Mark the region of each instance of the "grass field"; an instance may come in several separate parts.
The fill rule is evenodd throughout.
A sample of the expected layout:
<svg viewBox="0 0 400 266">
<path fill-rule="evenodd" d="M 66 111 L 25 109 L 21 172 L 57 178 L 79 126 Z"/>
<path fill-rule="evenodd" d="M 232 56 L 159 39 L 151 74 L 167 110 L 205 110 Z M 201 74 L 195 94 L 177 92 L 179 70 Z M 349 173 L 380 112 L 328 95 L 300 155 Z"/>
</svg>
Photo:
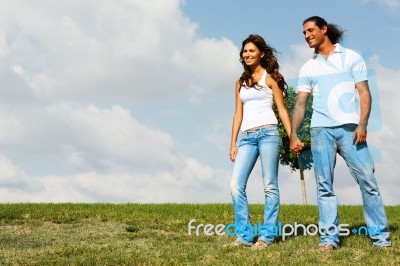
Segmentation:
<svg viewBox="0 0 400 266">
<path fill-rule="evenodd" d="M 182 265 L 357 265 L 400 265 L 399 230 L 400 206 L 387 206 L 386 209 L 390 224 L 393 247 L 389 249 L 373 248 L 368 237 L 351 234 L 342 238 L 342 247 L 332 252 L 325 253 L 318 251 L 318 236 L 290 236 L 284 241 L 280 238 L 266 249 L 257 251 L 244 247 L 223 247 L 235 239 L 227 234 L 221 236 L 217 235 L 207 236 L 202 230 L 198 237 L 194 231 L 188 236 L 188 224 L 191 219 L 197 219 L 192 225 L 205 224 L 230 224 L 233 220 L 232 206 L 228 204 L 0 204 L 0 265 Z M 282 205 L 279 220 L 284 224 L 318 224 L 317 206 Z M 364 225 L 361 206 L 339 206 L 340 222 L 348 224 L 350 229 Z M 252 224 L 262 220 L 263 205 L 251 205 Z"/>
</svg>

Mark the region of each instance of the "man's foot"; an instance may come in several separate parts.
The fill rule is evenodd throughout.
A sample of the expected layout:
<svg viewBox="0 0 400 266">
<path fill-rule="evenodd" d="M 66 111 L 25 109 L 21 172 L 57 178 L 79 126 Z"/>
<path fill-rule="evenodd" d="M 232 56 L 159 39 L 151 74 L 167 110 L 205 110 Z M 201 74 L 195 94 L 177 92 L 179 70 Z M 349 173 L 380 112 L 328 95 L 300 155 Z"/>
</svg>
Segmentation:
<svg viewBox="0 0 400 266">
<path fill-rule="evenodd" d="M 325 244 L 327 245 L 320 246 L 319 249 L 321 251 L 325 251 L 323 252 L 327 251 L 331 251 L 335 249 L 335 247 L 331 244 Z"/>
<path fill-rule="evenodd" d="M 389 249 L 393 249 L 392 248 L 391 244 L 390 246 L 380 246 L 374 245 L 375 248 Z"/>
<path fill-rule="evenodd" d="M 251 248 L 253 250 L 258 250 L 266 248 L 268 245 L 267 243 L 262 240 L 258 240 Z"/>
</svg>

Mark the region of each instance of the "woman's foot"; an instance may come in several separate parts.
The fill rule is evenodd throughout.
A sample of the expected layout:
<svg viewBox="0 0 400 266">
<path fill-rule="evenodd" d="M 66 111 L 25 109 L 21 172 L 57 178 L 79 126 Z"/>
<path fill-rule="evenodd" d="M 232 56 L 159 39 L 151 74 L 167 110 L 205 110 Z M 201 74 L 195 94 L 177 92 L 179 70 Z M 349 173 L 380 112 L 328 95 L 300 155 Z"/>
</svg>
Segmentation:
<svg viewBox="0 0 400 266">
<path fill-rule="evenodd" d="M 331 244 L 325 244 L 327 245 L 320 246 L 319 249 L 321 251 L 330 251 L 334 250 L 335 247 Z"/>
<path fill-rule="evenodd" d="M 266 248 L 268 245 L 267 243 L 262 240 L 258 240 L 251 248 L 253 250 L 258 250 Z"/>
</svg>

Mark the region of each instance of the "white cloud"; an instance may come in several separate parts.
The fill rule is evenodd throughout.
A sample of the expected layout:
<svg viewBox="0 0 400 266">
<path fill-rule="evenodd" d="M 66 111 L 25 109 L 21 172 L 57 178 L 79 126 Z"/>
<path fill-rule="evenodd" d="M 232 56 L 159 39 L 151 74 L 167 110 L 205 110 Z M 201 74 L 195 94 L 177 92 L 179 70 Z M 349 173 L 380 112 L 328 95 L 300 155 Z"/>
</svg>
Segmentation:
<svg viewBox="0 0 400 266">
<path fill-rule="evenodd" d="M 14 119 L 2 126 L 5 132 L 12 132 L 9 136 L 4 134 L 1 139 L 2 146 L 11 154 L 17 157 L 25 156 L 38 161 L 44 160 L 49 164 L 55 165 L 58 170 L 51 174 L 36 176 L 27 173 L 4 155 L 0 155 L 0 201 L 5 202 L 23 201 L 36 202 L 225 202 L 229 201 L 229 174 L 226 170 L 212 168 L 191 157 L 180 154 L 172 137 L 158 129 L 142 125 L 130 115 L 129 111 L 119 106 L 101 109 L 94 106 L 74 103 L 63 103 L 40 107 L 31 107 L 16 113 Z M 62 170 L 72 174 L 61 174 Z M 9 125 L 17 125 L 12 129 Z"/>
<path fill-rule="evenodd" d="M 7 54 L 7 42 L 5 37 L 5 33 L 3 29 L 2 31 L 0 28 L 0 58 Z"/>
<path fill-rule="evenodd" d="M 294 44 L 290 46 L 292 51 L 291 55 L 287 55 L 282 58 L 282 64 L 281 62 L 282 68 L 282 73 L 286 79 L 296 79 L 298 76 L 301 66 L 311 58 L 313 54 L 313 49 L 311 49 L 305 44 Z"/>
<path fill-rule="evenodd" d="M 15 1 L 5 4 L 0 12 L 0 55 L 6 58 L 5 63 L 10 64 L 13 71 L 27 83 L 28 87 L 38 99 L 50 101 L 59 100 L 95 101 L 128 100 L 135 102 L 163 97 L 187 90 L 193 80 L 204 81 L 199 86 L 208 88 L 212 91 L 226 88 L 225 82 L 232 79 L 232 71 L 238 69 L 236 62 L 229 64 L 232 57 L 238 57 L 238 51 L 232 42 L 226 39 L 196 39 L 196 25 L 183 15 L 179 7 L 180 1 L 137 1 L 106 1 L 59 1 L 52 3 L 43 2 Z"/>
<path fill-rule="evenodd" d="M 156 128 L 150 128 L 143 125 L 130 115 L 130 111 L 117 105 L 110 108 L 100 109 L 93 105 L 84 105 L 76 103 L 61 103 L 47 106 L 33 106 L 18 110 L 14 113 L 8 112 L 13 115 L 13 119 L 6 120 L 1 128 L 10 135 L 4 135 L 0 141 L 16 153 L 36 154 L 37 157 L 50 158 L 55 158 L 66 167 L 70 163 L 70 167 L 74 166 L 81 170 L 87 169 L 109 171 L 114 167 L 118 168 L 122 167 L 131 170 L 145 169 L 152 170 L 158 168 L 162 168 L 172 165 L 179 165 L 179 158 L 172 137 Z M 77 166 L 87 166 L 81 169 Z"/>
<path fill-rule="evenodd" d="M 153 174 L 145 172 L 133 173 L 123 173 L 101 174 L 93 172 L 88 172 L 65 176 L 49 175 L 38 178 L 29 176 L 21 170 L 16 167 L 5 157 L 1 155 L 0 160 L 1 171 L 0 188 L 0 202 L 7 202 L 122 202 L 140 202 L 144 203 L 183 202 L 226 202 L 230 200 L 228 188 L 227 172 L 210 168 L 191 158 L 186 159 L 182 158 L 182 165 L 170 170 L 161 170 Z"/>
<path fill-rule="evenodd" d="M 179 136 L 172 136 L 156 126 L 146 126 L 131 114 L 130 110 L 118 103 L 129 105 L 142 104 L 148 101 L 184 94 L 193 105 L 202 105 L 202 98 L 231 88 L 232 73 L 238 70 L 237 65 L 227 63 L 238 57 L 238 49 L 229 39 L 201 39 L 196 36 L 197 25 L 182 14 L 179 0 L 163 1 L 59 1 L 55 2 L 39 1 L 33 3 L 21 0 L 4 3 L 0 11 L 0 71 L 0 143 L 3 154 L 0 161 L 3 166 L 1 201 L 132 201 L 136 202 L 189 201 L 227 201 L 226 197 L 214 191 L 225 185 L 223 178 L 228 176 L 224 170 L 214 169 L 179 151 L 175 138 L 179 140 Z"/>
<path fill-rule="evenodd" d="M 28 187 L 29 181 L 26 176 L 24 172 L 17 168 L 4 156 L 0 155 L 0 187 L 8 189 L 12 188 L 13 189 L 20 187 L 24 188 Z"/>
</svg>

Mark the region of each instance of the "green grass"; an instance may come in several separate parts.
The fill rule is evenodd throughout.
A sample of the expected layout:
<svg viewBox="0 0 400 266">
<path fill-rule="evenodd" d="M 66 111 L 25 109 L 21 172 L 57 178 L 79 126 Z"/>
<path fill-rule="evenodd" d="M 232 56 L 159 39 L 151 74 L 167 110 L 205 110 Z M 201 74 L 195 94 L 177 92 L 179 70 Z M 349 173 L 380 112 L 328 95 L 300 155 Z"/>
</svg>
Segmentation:
<svg viewBox="0 0 400 266">
<path fill-rule="evenodd" d="M 284 241 L 280 238 L 265 250 L 253 251 L 248 248 L 223 247 L 224 244 L 234 241 L 234 237 L 213 235 L 208 237 L 204 233 L 188 236 L 188 222 L 192 219 L 197 219 L 193 225 L 204 224 L 230 224 L 233 220 L 232 206 L 228 204 L 0 204 L 0 265 L 182 265 L 314 265 L 400 265 L 399 230 L 400 206 L 387 206 L 386 209 L 391 228 L 391 238 L 394 246 L 390 249 L 373 248 L 368 237 L 352 235 L 343 238 L 341 248 L 332 252 L 324 253 L 318 250 L 318 236 L 292 236 Z M 292 224 L 296 222 L 304 224 L 318 224 L 317 206 L 282 205 L 279 220 L 284 224 Z M 340 222 L 349 224 L 349 228 L 358 227 L 364 224 L 361 206 L 339 206 Z M 263 205 L 250 205 L 252 223 L 262 221 Z"/>
</svg>

